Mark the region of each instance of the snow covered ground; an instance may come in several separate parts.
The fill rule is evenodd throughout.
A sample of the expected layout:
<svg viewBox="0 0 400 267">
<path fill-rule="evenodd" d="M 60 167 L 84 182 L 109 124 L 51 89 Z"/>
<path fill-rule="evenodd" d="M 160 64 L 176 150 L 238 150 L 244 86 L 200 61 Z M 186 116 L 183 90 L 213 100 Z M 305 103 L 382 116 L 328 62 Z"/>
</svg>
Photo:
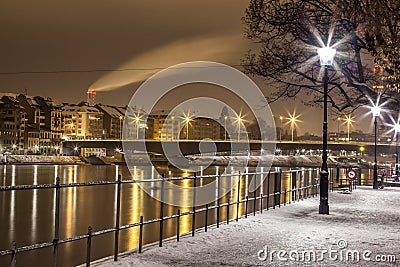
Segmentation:
<svg viewBox="0 0 400 267">
<path fill-rule="evenodd" d="M 330 192 L 330 215 L 318 215 L 319 197 L 305 200 L 259 214 L 222 226 L 218 229 L 212 226 L 206 234 L 203 230 L 199 230 L 194 237 L 188 235 L 181 238 L 180 243 L 174 240 L 164 241 L 164 247 L 160 248 L 156 244 L 145 247 L 142 254 L 132 251 L 120 255 L 118 262 L 113 262 L 112 258 L 97 261 L 91 266 L 283 266 L 343 266 L 347 265 L 360 266 L 400 266 L 400 188 L 386 188 L 382 190 L 373 190 L 368 187 L 359 187 L 350 194 L 343 194 L 339 192 Z M 388 262 L 393 260 L 394 255 L 396 262 Z"/>
</svg>

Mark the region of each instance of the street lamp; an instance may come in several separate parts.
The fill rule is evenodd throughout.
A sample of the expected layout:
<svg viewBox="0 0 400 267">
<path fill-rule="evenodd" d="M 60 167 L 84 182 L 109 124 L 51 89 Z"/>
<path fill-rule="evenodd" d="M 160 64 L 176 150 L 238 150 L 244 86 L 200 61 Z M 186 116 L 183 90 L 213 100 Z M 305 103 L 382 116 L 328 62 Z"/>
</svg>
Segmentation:
<svg viewBox="0 0 400 267">
<path fill-rule="evenodd" d="M 238 143 L 240 140 L 240 135 L 241 125 L 243 121 L 244 116 L 241 113 L 235 117 L 237 118 L 235 119 L 238 125 Z"/>
<path fill-rule="evenodd" d="M 329 214 L 328 195 L 328 178 L 327 153 L 327 143 L 328 135 L 327 137 L 328 127 L 328 116 L 327 109 L 328 87 L 328 67 L 332 65 L 334 56 L 336 52 L 336 50 L 328 46 L 317 50 L 320 57 L 320 62 L 321 66 L 324 66 L 324 101 L 323 110 L 324 114 L 323 123 L 323 142 L 322 151 L 323 149 L 322 158 L 322 165 L 320 173 L 320 197 L 319 214 Z"/>
<path fill-rule="evenodd" d="M 288 125 L 290 122 L 291 132 L 291 139 L 293 143 L 294 140 L 294 129 L 299 121 L 301 121 L 297 119 L 302 115 L 298 115 L 296 116 L 295 112 L 292 114 L 289 113 L 289 117 L 287 118 L 288 120 Z"/>
<path fill-rule="evenodd" d="M 172 123 L 171 128 L 171 140 L 175 139 L 174 138 L 174 122 L 175 116 L 171 116 L 171 125 Z"/>
<path fill-rule="evenodd" d="M 136 118 L 135 116 L 136 128 L 136 138 L 138 141 L 139 137 L 139 130 L 140 118 L 138 115 Z"/>
<path fill-rule="evenodd" d="M 225 115 L 224 118 L 224 141 L 228 140 L 227 139 L 227 131 L 226 127 L 228 127 L 226 125 L 228 116 Z"/>
<path fill-rule="evenodd" d="M 192 120 L 190 116 L 189 117 L 189 113 L 188 115 L 184 115 L 184 119 L 186 126 L 186 139 L 189 140 L 189 127 L 190 123 Z"/>
<path fill-rule="evenodd" d="M 350 127 L 354 121 L 352 116 L 351 118 L 351 114 L 349 115 L 345 115 L 345 119 L 344 120 L 347 125 L 347 141 L 350 142 Z"/>
<path fill-rule="evenodd" d="M 123 116 L 121 116 L 123 115 L 119 116 L 119 120 L 120 122 L 119 127 L 120 133 L 119 136 L 120 134 L 120 139 L 122 139 L 122 124 Z"/>
<path fill-rule="evenodd" d="M 397 123 L 393 126 L 394 132 L 395 130 L 396 150 L 396 154 L 395 169 L 395 173 L 398 178 L 398 162 L 399 158 L 398 151 L 398 134 L 400 130 L 400 124 L 398 123 Z"/>
<path fill-rule="evenodd" d="M 378 182 L 377 175 L 378 177 L 377 170 L 378 172 L 377 161 L 377 119 L 380 115 L 380 113 L 382 109 L 379 105 L 373 105 L 371 108 L 371 112 L 374 118 L 374 160 L 373 179 L 373 189 L 378 189 Z"/>
<path fill-rule="evenodd" d="M 280 139 L 280 143 L 282 140 L 282 133 L 283 127 L 282 129 L 283 116 L 281 116 L 279 117 L 280 121 L 280 132 L 279 130 L 280 135 L 279 137 Z"/>
</svg>

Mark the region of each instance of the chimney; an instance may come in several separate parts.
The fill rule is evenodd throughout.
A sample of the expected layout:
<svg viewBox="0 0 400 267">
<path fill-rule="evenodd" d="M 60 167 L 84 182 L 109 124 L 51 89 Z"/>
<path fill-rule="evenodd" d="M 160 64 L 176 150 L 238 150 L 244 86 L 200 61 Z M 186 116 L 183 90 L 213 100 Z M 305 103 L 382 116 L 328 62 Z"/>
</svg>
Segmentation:
<svg viewBox="0 0 400 267">
<path fill-rule="evenodd" d="M 88 89 L 87 94 L 87 102 L 89 106 L 93 106 L 97 103 L 95 101 L 96 91 L 95 91 L 92 89 Z"/>
</svg>

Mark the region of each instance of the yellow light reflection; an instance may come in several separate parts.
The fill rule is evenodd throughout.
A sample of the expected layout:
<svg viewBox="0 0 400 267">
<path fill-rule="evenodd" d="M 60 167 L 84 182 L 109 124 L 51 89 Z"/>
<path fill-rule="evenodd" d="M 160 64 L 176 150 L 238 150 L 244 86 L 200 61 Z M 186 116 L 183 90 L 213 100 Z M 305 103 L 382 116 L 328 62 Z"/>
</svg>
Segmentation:
<svg viewBox="0 0 400 267">
<path fill-rule="evenodd" d="M 141 206 L 144 202 L 144 195 L 142 191 L 141 193 L 139 186 L 136 184 L 130 184 L 129 187 L 130 196 L 129 197 L 129 219 L 128 224 L 139 222 L 140 218 L 140 210 L 143 210 L 143 206 Z M 131 250 L 137 247 L 138 247 L 138 243 L 139 227 L 134 227 L 129 230 L 128 246 L 128 250 Z M 121 210 L 123 210 L 123 201 L 121 201 Z"/>
<path fill-rule="evenodd" d="M 191 210 L 190 206 L 192 203 L 192 197 L 189 190 L 184 189 L 186 188 L 190 188 L 191 184 L 190 183 L 191 179 L 185 179 L 183 180 L 182 181 L 182 189 L 181 202 L 182 200 L 181 207 L 181 213 L 183 213 Z M 181 217 L 180 226 L 180 232 L 183 233 L 189 232 L 191 229 L 191 216 L 187 215 Z M 189 176 L 187 170 L 182 177 L 186 177 Z"/>
<path fill-rule="evenodd" d="M 31 223 L 31 240 L 33 243 L 36 239 L 37 225 L 37 189 L 34 189 L 32 193 L 32 204 Z M 36 185 L 37 185 L 38 173 L 38 165 L 34 165 L 34 179 L 33 184 Z"/>
</svg>

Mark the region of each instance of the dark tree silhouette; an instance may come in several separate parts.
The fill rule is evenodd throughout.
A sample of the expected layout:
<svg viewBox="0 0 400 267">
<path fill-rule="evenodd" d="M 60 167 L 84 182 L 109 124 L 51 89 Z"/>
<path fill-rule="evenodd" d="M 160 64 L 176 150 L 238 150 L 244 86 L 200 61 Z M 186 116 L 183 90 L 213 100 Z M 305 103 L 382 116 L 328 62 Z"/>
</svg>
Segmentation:
<svg viewBox="0 0 400 267">
<path fill-rule="evenodd" d="M 388 105 L 397 110 L 400 98 L 398 94 L 399 62 L 400 26 L 400 1 L 396 0 L 280 0 L 251 0 L 243 19 L 245 26 L 245 35 L 259 45 L 259 50 L 249 52 L 243 60 L 242 64 L 248 74 L 263 77 L 271 89 L 271 94 L 267 97 L 270 102 L 285 97 L 294 97 L 302 91 L 310 96 L 310 102 L 315 103 L 321 102 L 323 90 L 322 85 L 322 69 L 318 60 L 317 49 L 325 44 L 333 45 L 337 51 L 334 64 L 329 74 L 329 101 L 337 112 L 348 112 L 363 105 L 370 104 L 370 100 L 375 101 L 380 93 L 382 101 L 388 101 Z"/>
</svg>

